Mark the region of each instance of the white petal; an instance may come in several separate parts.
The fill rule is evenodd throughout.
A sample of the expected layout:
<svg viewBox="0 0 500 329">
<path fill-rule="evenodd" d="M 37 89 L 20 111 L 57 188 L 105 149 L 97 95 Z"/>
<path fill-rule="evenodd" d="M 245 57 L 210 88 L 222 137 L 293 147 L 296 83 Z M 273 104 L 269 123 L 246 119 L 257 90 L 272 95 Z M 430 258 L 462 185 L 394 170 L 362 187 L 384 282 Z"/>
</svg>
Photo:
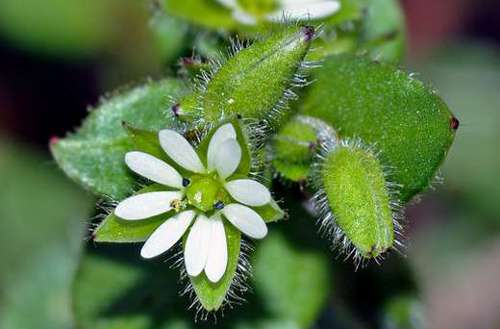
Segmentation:
<svg viewBox="0 0 500 329">
<path fill-rule="evenodd" d="M 172 130 L 166 129 L 159 132 L 159 137 L 160 143 L 163 149 L 171 159 L 184 168 L 192 172 L 201 173 L 205 172 L 205 169 L 201 161 L 196 152 L 189 142 L 180 134 Z"/>
<path fill-rule="evenodd" d="M 172 247 L 175 243 L 179 241 L 190 225 L 195 215 L 195 211 L 184 211 L 166 221 L 156 229 L 143 246 L 141 250 L 141 256 L 144 258 L 153 258 L 165 252 Z"/>
<path fill-rule="evenodd" d="M 237 0 L 215 0 L 218 2 L 222 5 L 231 8 L 236 8 L 238 4 L 237 5 Z"/>
<path fill-rule="evenodd" d="M 232 124 L 229 123 L 224 125 L 217 129 L 217 130 L 213 135 L 210 141 L 208 148 L 207 157 L 208 169 L 211 170 L 215 168 L 215 160 L 217 152 L 218 147 L 224 142 L 229 139 L 237 139 L 236 132 Z"/>
<path fill-rule="evenodd" d="M 114 212 L 116 216 L 126 220 L 137 220 L 149 218 L 167 212 L 171 209 L 171 201 L 178 199 L 182 199 L 182 192 L 168 192 L 152 192 L 136 195 L 128 198 L 119 203 Z"/>
<path fill-rule="evenodd" d="M 226 183 L 225 188 L 235 200 L 242 203 L 247 205 L 256 207 L 265 205 L 271 201 L 271 195 L 269 191 L 265 186 L 258 182 L 248 179 L 240 179 L 238 180 L 234 180 Z"/>
<path fill-rule="evenodd" d="M 256 239 L 260 239 L 264 238 L 267 234 L 267 227 L 261 216 L 256 212 L 252 209 L 242 205 L 238 204 L 228 204 L 222 211 L 225 217 L 236 227 L 243 233 L 252 238 Z"/>
<path fill-rule="evenodd" d="M 154 182 L 179 189 L 183 188 L 181 175 L 172 167 L 163 161 L 149 154 L 141 152 L 128 152 L 125 156 L 125 162 L 130 169 L 140 175 Z"/>
<path fill-rule="evenodd" d="M 282 0 L 283 8 L 267 16 L 268 19 L 272 21 L 281 21 L 284 16 L 291 19 L 303 20 L 314 19 L 318 19 L 333 15 L 335 13 L 339 10 L 341 5 L 338 1 L 325 0 L 308 2 L 304 1 L 290 1 L 292 0 L 284 1 Z"/>
<path fill-rule="evenodd" d="M 256 25 L 257 21 L 255 17 L 250 15 L 239 9 L 235 9 L 232 14 L 233 18 L 240 23 L 246 25 Z"/>
<path fill-rule="evenodd" d="M 222 143 L 218 148 L 216 152 L 215 161 L 215 166 L 220 177 L 224 179 L 228 177 L 233 174 L 239 165 L 241 158 L 242 153 L 241 148 L 238 143 L 235 139 L 229 139 Z"/>
<path fill-rule="evenodd" d="M 219 216 L 210 218 L 211 226 L 212 227 L 210 241 L 210 246 L 208 254 L 207 261 L 205 268 L 205 272 L 209 280 L 214 283 L 218 282 L 223 276 L 226 270 L 228 257 L 227 250 L 227 245 L 224 227 L 224 225 L 220 217 Z"/>
<path fill-rule="evenodd" d="M 203 270 L 206 264 L 208 253 L 210 246 L 210 241 L 212 226 L 211 220 L 210 220 L 204 215 L 199 215 L 190 230 L 186 243 L 184 254 L 185 267 L 189 276 L 198 276 Z"/>
</svg>

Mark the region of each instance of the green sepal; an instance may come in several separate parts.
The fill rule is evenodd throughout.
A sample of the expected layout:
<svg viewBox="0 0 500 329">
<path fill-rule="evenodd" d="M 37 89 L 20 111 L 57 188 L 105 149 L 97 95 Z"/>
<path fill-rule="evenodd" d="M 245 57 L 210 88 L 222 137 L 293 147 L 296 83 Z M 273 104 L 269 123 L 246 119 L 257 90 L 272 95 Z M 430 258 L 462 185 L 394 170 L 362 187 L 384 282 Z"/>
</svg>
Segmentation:
<svg viewBox="0 0 500 329">
<path fill-rule="evenodd" d="M 376 146 L 381 152 L 381 162 L 392 169 L 391 182 L 402 185 L 400 198 L 405 203 L 416 194 L 427 188 L 434 178 L 437 170 L 443 161 L 454 139 L 455 133 L 452 123 L 454 118 L 441 98 L 431 89 L 407 73 L 389 64 L 374 62 L 369 59 L 346 54 L 327 58 L 321 70 L 316 71 L 316 82 L 312 85 L 304 99 L 302 113 L 322 119 L 337 130 L 341 138 L 358 137 L 365 143 Z"/>
<path fill-rule="evenodd" d="M 252 209 L 256 211 L 263 219 L 266 223 L 276 222 L 282 220 L 285 216 L 285 212 L 278 204 L 273 198 L 271 202 L 263 206 L 259 207 L 252 207 Z"/>
<path fill-rule="evenodd" d="M 135 178 L 132 172 L 128 170 L 124 162 L 124 156 L 129 151 L 133 151 L 134 147 L 127 130 L 123 126 L 123 121 L 138 129 L 155 131 L 175 125 L 175 118 L 170 110 L 169 97 L 179 97 L 185 92 L 184 85 L 178 80 L 168 79 L 157 82 L 151 82 L 144 85 L 110 97 L 88 115 L 82 126 L 76 133 L 69 135 L 65 138 L 52 140 L 50 146 L 54 159 L 67 175 L 82 186 L 96 194 L 119 200 L 131 194 L 135 183 Z"/>
<path fill-rule="evenodd" d="M 166 154 L 161 147 L 159 140 L 158 133 L 133 127 L 128 124 L 124 121 L 123 125 L 129 135 L 130 140 L 134 151 L 138 151 L 142 152 L 147 153 L 159 159 L 165 160 L 169 159 Z"/>
<path fill-rule="evenodd" d="M 218 122 L 222 118 L 231 118 L 239 115 L 245 118 L 268 121 L 272 127 L 276 127 L 283 120 L 286 113 L 283 108 L 280 112 L 276 107 L 286 99 L 285 95 L 291 86 L 296 73 L 299 69 L 304 58 L 308 51 L 314 31 L 311 27 L 291 27 L 273 34 L 269 38 L 256 42 L 251 46 L 240 51 L 224 63 L 207 84 L 202 96 L 201 106 L 203 110 L 201 119 L 210 123 Z"/>
<path fill-rule="evenodd" d="M 335 224 L 339 227 L 361 256 L 367 258 L 374 258 L 391 248 L 394 242 L 394 228 L 391 192 L 387 186 L 383 167 L 372 151 L 361 146 L 356 143 L 352 142 L 348 144 L 336 146 L 325 156 L 318 176 L 328 203 L 327 205 L 334 217 Z"/>
<path fill-rule="evenodd" d="M 303 181 L 308 177 L 311 164 L 315 150 L 315 146 L 318 139 L 316 130 L 309 124 L 295 117 L 284 125 L 273 139 L 273 152 L 274 154 L 272 162 L 273 166 L 282 177 L 296 182 Z"/>
<path fill-rule="evenodd" d="M 143 220 L 133 221 L 124 220 L 118 217 L 112 212 L 100 223 L 93 233 L 92 237 L 95 242 L 129 243 L 146 241 L 147 239 L 158 227 L 175 214 L 173 210 L 169 212 Z M 153 184 L 138 191 L 136 194 L 140 194 L 158 191 L 165 191 L 167 187 L 157 184 Z"/>
<path fill-rule="evenodd" d="M 241 242 L 241 235 L 240 231 L 230 224 L 228 221 L 224 220 L 224 226 L 227 243 L 228 261 L 226 271 L 224 275 L 219 282 L 213 283 L 209 281 L 204 272 L 196 277 L 191 277 L 189 278 L 196 294 L 198 300 L 206 311 L 217 311 L 223 304 L 226 300 L 226 297 L 235 277 L 240 256 Z M 184 247 L 188 234 L 184 235 L 183 243 Z"/>
</svg>

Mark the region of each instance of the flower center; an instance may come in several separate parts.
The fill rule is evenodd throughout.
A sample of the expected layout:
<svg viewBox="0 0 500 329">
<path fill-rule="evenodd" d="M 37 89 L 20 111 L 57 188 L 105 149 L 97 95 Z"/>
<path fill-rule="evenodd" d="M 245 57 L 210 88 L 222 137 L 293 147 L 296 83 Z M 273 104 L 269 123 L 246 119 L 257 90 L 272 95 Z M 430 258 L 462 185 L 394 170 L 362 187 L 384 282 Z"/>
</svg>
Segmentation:
<svg viewBox="0 0 500 329">
<path fill-rule="evenodd" d="M 197 208 L 205 213 L 220 208 L 228 201 L 229 196 L 222 185 L 215 177 L 209 176 L 195 176 L 190 179 L 191 181 L 189 185 L 186 189 L 186 196 L 189 204 Z"/>
<path fill-rule="evenodd" d="M 238 0 L 239 5 L 244 11 L 253 15 L 259 17 L 274 11 L 280 8 L 279 1 L 275 0 Z"/>
</svg>

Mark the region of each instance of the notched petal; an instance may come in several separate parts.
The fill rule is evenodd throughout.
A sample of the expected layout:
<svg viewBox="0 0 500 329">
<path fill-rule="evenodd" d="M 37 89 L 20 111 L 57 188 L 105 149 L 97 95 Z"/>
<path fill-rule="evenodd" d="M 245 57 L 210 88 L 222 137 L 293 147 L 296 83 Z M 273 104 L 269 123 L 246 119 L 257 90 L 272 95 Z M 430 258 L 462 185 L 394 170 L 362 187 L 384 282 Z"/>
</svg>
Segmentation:
<svg viewBox="0 0 500 329">
<path fill-rule="evenodd" d="M 141 250 L 141 257 L 149 259 L 158 256 L 170 249 L 175 243 L 179 241 L 186 231 L 191 223 L 195 215 L 195 211 L 184 211 L 166 221 L 153 232 L 144 245 Z"/>
<path fill-rule="evenodd" d="M 255 239 L 260 239 L 264 238 L 267 234 L 268 230 L 266 225 L 263 219 L 257 212 L 250 208 L 239 204 L 230 204 L 225 207 L 222 212 L 227 219 L 237 228 L 243 233 L 248 236 Z"/>
<path fill-rule="evenodd" d="M 172 201 L 183 198 L 181 192 L 166 192 L 153 192 L 136 195 L 128 198 L 119 203 L 114 212 L 117 217 L 127 220 L 139 220 L 148 218 L 168 212 L 172 209 L 171 205 Z"/>
<path fill-rule="evenodd" d="M 142 152 L 135 151 L 133 152 L 128 152 L 125 156 L 125 162 L 131 170 L 145 178 L 157 183 L 171 187 L 180 189 L 183 187 L 182 182 L 182 177 L 174 168 L 163 161 L 149 154 Z"/>
<path fill-rule="evenodd" d="M 204 173 L 205 169 L 198 155 L 192 146 L 181 134 L 169 129 L 166 129 L 159 132 L 159 137 L 160 143 L 163 149 L 170 158 L 182 167 L 190 171 L 197 173 Z"/>
</svg>

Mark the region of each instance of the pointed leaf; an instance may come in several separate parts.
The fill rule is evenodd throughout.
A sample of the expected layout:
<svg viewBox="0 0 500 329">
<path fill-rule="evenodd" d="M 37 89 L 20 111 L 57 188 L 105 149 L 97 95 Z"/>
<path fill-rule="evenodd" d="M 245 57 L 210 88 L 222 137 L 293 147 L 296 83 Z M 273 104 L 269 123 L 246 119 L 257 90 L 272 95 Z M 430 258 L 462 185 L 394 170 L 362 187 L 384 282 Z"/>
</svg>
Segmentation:
<svg viewBox="0 0 500 329">
<path fill-rule="evenodd" d="M 169 97 L 182 94 L 183 88 L 181 83 L 176 80 L 165 80 L 160 82 L 149 83 L 145 85 L 115 96 L 105 101 L 95 110 L 91 113 L 82 126 L 76 133 L 61 140 L 54 140 L 51 144 L 51 151 L 57 162 L 67 175 L 87 189 L 99 195 L 105 195 L 115 199 L 121 199 L 131 193 L 135 178 L 132 172 L 127 169 L 124 162 L 124 156 L 127 151 L 131 151 L 133 145 L 126 130 L 122 125 L 123 121 L 136 128 L 154 131 L 174 125 L 174 118 L 169 109 Z"/>
<path fill-rule="evenodd" d="M 445 157 L 453 141 L 455 134 L 453 123 L 455 119 L 442 99 L 437 96 L 435 92 L 416 79 L 392 65 L 374 62 L 366 58 L 349 55 L 328 57 L 321 70 L 317 70 L 316 81 L 309 90 L 304 102 L 303 113 L 322 119 L 335 128 L 341 137 L 360 137 L 364 143 L 375 145 L 381 152 L 381 160 L 384 165 L 390 167 L 393 172 L 390 178 L 392 182 L 403 185 L 401 196 L 402 201 L 406 202 L 417 193 L 428 187 Z"/>
</svg>

